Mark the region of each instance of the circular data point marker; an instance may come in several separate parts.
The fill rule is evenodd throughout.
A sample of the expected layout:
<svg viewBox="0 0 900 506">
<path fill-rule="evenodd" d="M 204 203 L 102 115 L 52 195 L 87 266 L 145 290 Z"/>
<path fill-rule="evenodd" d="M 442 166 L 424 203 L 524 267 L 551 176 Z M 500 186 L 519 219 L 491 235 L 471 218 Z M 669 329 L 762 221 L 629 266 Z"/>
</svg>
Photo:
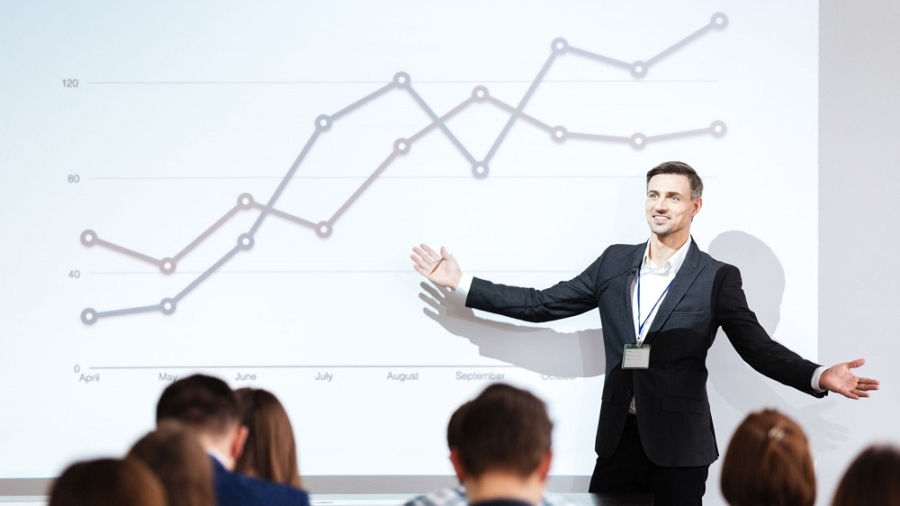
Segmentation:
<svg viewBox="0 0 900 506">
<path fill-rule="evenodd" d="M 645 62 L 639 61 L 634 61 L 631 66 L 631 74 L 635 77 L 641 78 L 645 76 L 647 72 L 647 66 Z"/>
<path fill-rule="evenodd" d="M 711 21 L 712 26 L 718 29 L 724 29 L 728 24 L 728 17 L 723 13 L 717 13 L 712 16 Z"/>
<path fill-rule="evenodd" d="M 168 258 L 163 258 L 160 262 L 159 266 L 160 270 L 163 274 L 170 274 L 174 272 L 176 268 L 176 262 L 174 259 L 167 257 Z"/>
<path fill-rule="evenodd" d="M 237 242 L 238 246 L 242 249 L 247 250 L 251 249 L 254 246 L 255 242 L 254 238 L 248 233 L 244 233 L 239 236 Z"/>
<path fill-rule="evenodd" d="M 333 233 L 333 229 L 330 223 L 326 221 L 322 221 L 317 224 L 315 229 L 318 236 L 324 238 L 328 237 Z"/>
<path fill-rule="evenodd" d="M 721 121 L 714 121 L 710 126 L 710 131 L 714 137 L 720 137 L 724 136 L 727 132 L 727 127 L 725 123 Z"/>
<path fill-rule="evenodd" d="M 630 141 L 633 148 L 638 149 L 642 149 L 646 146 L 647 140 L 645 135 L 641 133 L 636 133 L 631 136 Z"/>
<path fill-rule="evenodd" d="M 173 299 L 169 298 L 164 298 L 160 303 L 160 309 L 163 314 L 169 315 L 175 312 L 177 305 Z"/>
<path fill-rule="evenodd" d="M 411 80 L 409 74 L 403 72 L 399 72 L 394 75 L 393 81 L 398 87 L 404 88 L 408 86 Z"/>
<path fill-rule="evenodd" d="M 331 118 L 327 115 L 324 114 L 317 117 L 315 121 L 316 130 L 322 131 L 326 131 L 330 129 L 332 123 Z"/>
<path fill-rule="evenodd" d="M 552 139 L 556 142 L 560 143 L 566 140 L 568 133 L 564 127 L 561 126 L 557 126 L 552 129 L 551 134 Z"/>
<path fill-rule="evenodd" d="M 396 154 L 404 154 L 408 153 L 410 148 L 410 144 L 408 140 L 403 138 L 395 140 L 393 147 Z"/>
<path fill-rule="evenodd" d="M 489 94 L 489 90 L 483 85 L 479 85 L 473 89 L 472 95 L 475 99 L 479 101 L 483 101 L 488 98 Z"/>
<path fill-rule="evenodd" d="M 248 209 L 252 207 L 254 203 L 254 199 L 250 193 L 243 193 L 238 197 L 237 202 L 238 206 L 243 209 Z"/>
<path fill-rule="evenodd" d="M 89 247 L 94 245 L 96 243 L 97 235 L 93 230 L 86 230 L 80 235 L 80 240 L 82 244 Z"/>
<path fill-rule="evenodd" d="M 95 324 L 98 319 L 97 316 L 97 312 L 91 308 L 87 308 L 81 312 L 80 318 L 83 323 L 87 325 L 91 325 Z"/>
<path fill-rule="evenodd" d="M 478 162 L 472 166 L 472 171 L 473 175 L 477 178 L 482 179 L 486 178 L 489 173 L 489 169 L 488 165 L 483 162 Z"/>
<path fill-rule="evenodd" d="M 561 53 L 566 51 L 568 47 L 568 44 L 566 39 L 560 37 L 553 40 L 551 44 L 551 48 L 553 52 L 557 53 Z"/>
</svg>

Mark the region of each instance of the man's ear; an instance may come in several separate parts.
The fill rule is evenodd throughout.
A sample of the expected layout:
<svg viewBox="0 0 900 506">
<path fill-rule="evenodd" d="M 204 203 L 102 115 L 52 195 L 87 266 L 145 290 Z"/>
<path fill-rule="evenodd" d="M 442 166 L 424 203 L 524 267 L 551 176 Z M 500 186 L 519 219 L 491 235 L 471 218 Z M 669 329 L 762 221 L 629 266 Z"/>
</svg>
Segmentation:
<svg viewBox="0 0 900 506">
<path fill-rule="evenodd" d="M 702 206 L 702 197 L 699 197 L 693 201 L 692 217 L 699 213 L 700 210 Z"/>
<path fill-rule="evenodd" d="M 231 456 L 236 462 L 242 454 L 249 434 L 249 430 L 246 426 L 240 425 L 236 431 L 231 443 L 230 447 Z"/>
<path fill-rule="evenodd" d="M 462 465 L 460 457 L 456 449 L 452 449 L 449 458 L 454 468 L 455 473 L 460 484 L 462 484 L 465 479 L 466 474 Z"/>
<path fill-rule="evenodd" d="M 537 471 L 538 475 L 542 482 L 546 482 L 551 467 L 552 459 L 552 450 L 548 450 L 541 459 Z"/>
</svg>

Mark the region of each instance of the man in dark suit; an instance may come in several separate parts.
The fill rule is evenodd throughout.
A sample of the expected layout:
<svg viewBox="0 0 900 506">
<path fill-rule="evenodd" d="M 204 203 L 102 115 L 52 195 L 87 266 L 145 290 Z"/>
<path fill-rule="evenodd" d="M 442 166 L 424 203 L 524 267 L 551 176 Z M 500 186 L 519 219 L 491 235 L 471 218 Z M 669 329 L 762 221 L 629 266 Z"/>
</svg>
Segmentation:
<svg viewBox="0 0 900 506">
<path fill-rule="evenodd" d="M 690 224 L 702 206 L 702 181 L 692 168 L 681 162 L 666 162 L 647 172 L 646 217 L 651 233 L 647 244 L 611 246 L 579 276 L 544 290 L 499 285 L 463 273 L 454 257 L 444 247 L 439 254 L 425 244 L 413 250 L 414 267 L 436 284 L 454 289 L 466 295 L 466 306 L 538 323 L 568 317 L 598 308 L 602 323 L 607 366 L 595 447 L 598 457 L 590 486 L 590 492 L 619 493 L 653 492 L 656 505 L 701 505 L 708 468 L 718 455 L 706 389 L 707 373 L 705 358 L 720 326 L 742 358 L 761 374 L 820 398 L 830 390 L 857 400 L 878 387 L 877 380 L 856 377 L 851 371 L 865 362 L 861 359 L 825 368 L 804 359 L 770 338 L 747 306 L 738 269 L 702 253 L 690 237 Z"/>
<path fill-rule="evenodd" d="M 248 435 L 247 428 L 242 426 L 237 399 L 233 391 L 224 381 L 213 377 L 198 374 L 175 381 L 164 390 L 157 404 L 156 423 L 169 419 L 177 420 L 193 429 L 201 445 L 210 456 L 214 472 L 214 487 L 217 506 L 284 505 L 309 506 L 309 497 L 305 491 L 286 485 L 273 483 L 232 472 L 235 462 L 242 452 Z"/>
</svg>

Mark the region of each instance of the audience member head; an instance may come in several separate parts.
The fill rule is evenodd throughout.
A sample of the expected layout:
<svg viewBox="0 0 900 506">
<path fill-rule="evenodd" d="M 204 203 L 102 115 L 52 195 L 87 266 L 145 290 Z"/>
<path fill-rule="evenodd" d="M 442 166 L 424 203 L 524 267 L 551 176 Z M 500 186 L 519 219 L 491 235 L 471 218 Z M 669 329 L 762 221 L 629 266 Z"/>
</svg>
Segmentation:
<svg viewBox="0 0 900 506">
<path fill-rule="evenodd" d="M 517 498 L 536 503 L 540 500 L 551 460 L 551 438 L 552 426 L 544 403 L 529 392 L 504 384 L 493 384 L 485 389 L 481 394 L 457 412 L 458 421 L 451 419 L 448 429 L 448 442 L 451 446 L 451 460 L 458 476 L 467 488 L 470 502 L 492 499 Z M 453 430 L 458 422 L 458 431 Z"/>
<path fill-rule="evenodd" d="M 864 450 L 851 464 L 840 481 L 831 506 L 900 506 L 900 448 L 892 445 L 873 445 Z"/>
<path fill-rule="evenodd" d="M 816 481 L 812 458 L 807 438 L 801 427 L 788 417 L 774 410 L 768 409 L 749 414 L 736 430 L 728 446 L 721 471 L 721 490 L 727 502 L 733 506 L 755 505 L 778 506 L 813 506 L 816 495 Z"/>
<path fill-rule="evenodd" d="M 248 436 L 243 452 L 236 462 L 235 470 L 247 474 L 278 483 L 292 485 L 299 488 L 301 484 L 299 473 L 295 438 L 287 412 L 274 394 L 262 389 L 244 388 L 235 391 L 242 416 L 242 423 L 248 430 Z"/>
<path fill-rule="evenodd" d="M 210 460 L 195 436 L 187 427 L 173 420 L 163 420 L 158 426 L 156 430 L 149 433 L 134 444 L 128 454 L 127 458 L 139 460 L 155 473 L 165 488 L 169 506 L 212 506 L 215 501 L 213 486 L 213 471 Z"/>
<path fill-rule="evenodd" d="M 157 477 L 144 465 L 134 460 L 100 459 L 91 461 L 80 462 L 70 465 L 55 482 L 50 493 L 49 506 L 110 506 L 119 505 L 142 506 L 167 506 L 166 498 L 163 487 Z"/>
<path fill-rule="evenodd" d="M 186 425 L 193 430 L 204 450 L 213 454 L 226 469 L 232 470 L 236 459 L 240 456 L 247 436 L 247 429 L 241 426 L 239 409 L 235 394 L 225 382 L 217 378 L 200 374 L 196 374 L 173 382 L 163 392 L 157 404 L 156 419 L 158 424 L 165 420 L 174 420 Z"/>
</svg>

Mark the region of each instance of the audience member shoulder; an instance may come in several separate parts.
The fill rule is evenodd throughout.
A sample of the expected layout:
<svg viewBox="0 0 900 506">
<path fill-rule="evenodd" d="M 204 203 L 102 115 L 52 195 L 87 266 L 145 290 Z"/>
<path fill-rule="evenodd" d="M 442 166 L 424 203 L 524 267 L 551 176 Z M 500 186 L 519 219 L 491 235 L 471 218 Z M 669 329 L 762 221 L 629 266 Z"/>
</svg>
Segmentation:
<svg viewBox="0 0 900 506">
<path fill-rule="evenodd" d="M 261 505 L 280 506 L 284 505 L 309 506 L 309 497 L 306 491 L 289 485 L 276 483 L 229 471 L 222 466 L 218 461 L 211 457 L 214 465 L 217 502 L 217 506 L 250 506 Z"/>
</svg>

